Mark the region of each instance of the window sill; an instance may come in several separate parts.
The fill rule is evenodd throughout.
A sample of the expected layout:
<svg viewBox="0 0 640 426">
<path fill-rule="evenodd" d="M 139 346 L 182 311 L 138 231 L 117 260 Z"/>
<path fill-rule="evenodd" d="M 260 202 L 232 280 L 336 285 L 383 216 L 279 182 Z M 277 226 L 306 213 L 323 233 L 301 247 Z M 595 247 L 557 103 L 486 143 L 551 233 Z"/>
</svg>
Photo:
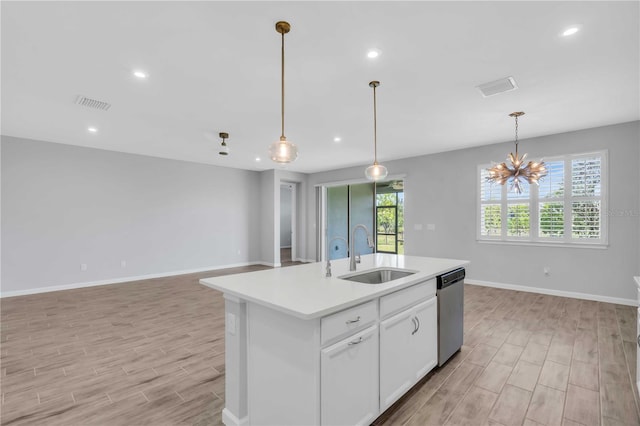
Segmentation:
<svg viewBox="0 0 640 426">
<path fill-rule="evenodd" d="M 600 243 L 594 243 L 590 244 L 582 243 L 556 243 L 550 242 L 528 241 L 504 240 L 491 240 L 477 239 L 476 241 L 481 244 L 511 245 L 523 246 L 546 247 L 572 248 L 583 249 L 597 249 L 604 250 L 608 249 L 608 244 Z"/>
</svg>

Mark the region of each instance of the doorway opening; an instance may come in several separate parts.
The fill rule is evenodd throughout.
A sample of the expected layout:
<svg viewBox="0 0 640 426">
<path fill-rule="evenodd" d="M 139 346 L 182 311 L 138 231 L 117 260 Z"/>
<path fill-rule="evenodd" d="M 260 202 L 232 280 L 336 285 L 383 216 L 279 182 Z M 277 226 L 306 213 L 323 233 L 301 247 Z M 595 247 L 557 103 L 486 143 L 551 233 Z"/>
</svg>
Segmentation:
<svg viewBox="0 0 640 426">
<path fill-rule="evenodd" d="M 296 211 L 296 185 L 292 183 L 282 183 L 280 186 L 280 265 L 291 264 L 296 258 L 296 227 L 295 223 Z"/>
</svg>

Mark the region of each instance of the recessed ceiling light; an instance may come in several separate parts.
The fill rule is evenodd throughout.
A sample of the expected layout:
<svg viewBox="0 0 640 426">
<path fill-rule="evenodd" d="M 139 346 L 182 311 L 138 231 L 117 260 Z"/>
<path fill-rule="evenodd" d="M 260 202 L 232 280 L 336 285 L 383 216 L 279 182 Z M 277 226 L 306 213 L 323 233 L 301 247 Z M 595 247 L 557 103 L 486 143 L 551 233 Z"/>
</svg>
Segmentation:
<svg viewBox="0 0 640 426">
<path fill-rule="evenodd" d="M 261 160 L 261 158 L 260 157 L 256 157 L 255 160 L 256 162 L 260 162 Z"/>
<path fill-rule="evenodd" d="M 148 74 L 145 72 L 141 70 L 134 70 L 133 73 L 133 75 L 139 79 L 146 79 L 148 78 Z"/>
<path fill-rule="evenodd" d="M 380 50 L 376 48 L 371 48 L 367 53 L 367 57 L 371 59 L 376 58 L 379 56 L 380 56 L 381 52 Z"/>
<path fill-rule="evenodd" d="M 98 129 L 96 127 L 90 126 L 92 127 L 88 127 L 87 130 L 91 133 L 97 133 Z"/>
<path fill-rule="evenodd" d="M 578 26 L 573 26 L 566 29 L 566 30 L 562 32 L 562 36 L 568 36 L 576 34 L 580 29 L 580 27 Z"/>
<path fill-rule="evenodd" d="M 332 140 L 337 143 L 337 142 L 341 142 L 341 138 L 340 137 L 336 137 Z"/>
</svg>

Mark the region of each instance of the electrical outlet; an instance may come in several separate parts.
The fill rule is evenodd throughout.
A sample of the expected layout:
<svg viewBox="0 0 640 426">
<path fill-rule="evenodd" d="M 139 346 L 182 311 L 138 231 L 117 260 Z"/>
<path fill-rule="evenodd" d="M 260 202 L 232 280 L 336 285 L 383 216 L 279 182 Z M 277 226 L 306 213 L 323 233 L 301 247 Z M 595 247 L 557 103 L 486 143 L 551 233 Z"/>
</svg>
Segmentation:
<svg viewBox="0 0 640 426">
<path fill-rule="evenodd" d="M 550 274 L 551 268 L 547 266 L 546 265 L 543 269 L 543 271 L 545 276 L 549 276 Z"/>
<path fill-rule="evenodd" d="M 86 271 L 88 268 L 87 264 L 83 263 L 80 266 L 80 270 L 82 271 Z"/>
<path fill-rule="evenodd" d="M 421 224 L 414 224 L 414 230 L 419 231 L 421 231 L 423 229 L 423 225 Z"/>
<path fill-rule="evenodd" d="M 427 224 L 427 230 L 432 231 L 434 231 L 436 228 L 435 224 Z"/>
<path fill-rule="evenodd" d="M 128 263 L 124 260 L 121 260 L 121 268 L 126 268 L 127 264 Z"/>
</svg>

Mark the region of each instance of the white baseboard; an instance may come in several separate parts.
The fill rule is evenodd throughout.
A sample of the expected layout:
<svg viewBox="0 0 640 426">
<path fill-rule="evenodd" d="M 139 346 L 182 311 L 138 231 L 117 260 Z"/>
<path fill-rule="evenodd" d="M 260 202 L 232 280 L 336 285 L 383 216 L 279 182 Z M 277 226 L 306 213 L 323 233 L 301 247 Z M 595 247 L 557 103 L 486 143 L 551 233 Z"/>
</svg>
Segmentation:
<svg viewBox="0 0 640 426">
<path fill-rule="evenodd" d="M 638 306 L 638 301 L 634 299 L 628 299 L 597 295 L 585 293 L 573 292 L 526 286 L 512 284 L 498 283 L 487 281 L 477 280 L 465 278 L 465 284 L 477 285 L 482 286 L 521 291 L 535 293 L 580 299 L 632 306 Z"/>
<path fill-rule="evenodd" d="M 115 284 L 126 282 L 143 280 L 195 273 L 224 269 L 262 264 L 268 266 L 274 266 L 261 262 L 245 262 L 236 264 L 209 266 L 208 267 L 151 274 L 115 278 L 102 280 L 74 283 L 62 285 L 35 288 L 23 290 L 5 291 L 0 291 L 0 298 L 12 297 L 57 291 L 74 289 L 97 286 Z"/>
<path fill-rule="evenodd" d="M 232 413 L 225 407 L 222 411 L 222 421 L 225 426 L 241 426 L 248 425 L 248 416 L 243 417 L 245 418 L 240 419 Z"/>
<path fill-rule="evenodd" d="M 275 268 L 281 266 L 281 263 L 275 263 L 263 261 L 257 261 L 259 262 L 254 262 L 254 264 L 257 264 L 266 266 Z"/>
</svg>

